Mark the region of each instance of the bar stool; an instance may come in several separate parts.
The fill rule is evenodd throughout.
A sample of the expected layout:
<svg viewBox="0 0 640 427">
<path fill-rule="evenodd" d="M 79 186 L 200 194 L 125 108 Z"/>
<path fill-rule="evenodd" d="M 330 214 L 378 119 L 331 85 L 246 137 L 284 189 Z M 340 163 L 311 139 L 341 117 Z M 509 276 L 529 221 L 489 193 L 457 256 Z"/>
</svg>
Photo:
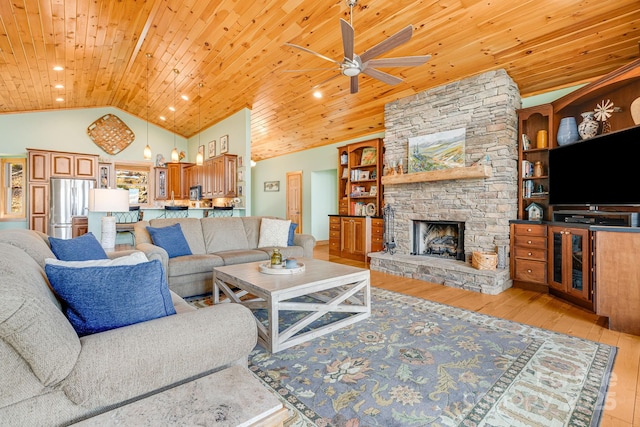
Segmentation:
<svg viewBox="0 0 640 427">
<path fill-rule="evenodd" d="M 165 210 L 164 215 L 165 218 L 187 218 L 188 216 L 188 206 L 165 206 Z"/>
<path fill-rule="evenodd" d="M 130 206 L 128 212 L 114 212 L 113 214 L 116 219 L 116 235 L 123 233 L 127 233 L 131 235 L 133 247 L 135 245 L 135 241 L 134 224 L 139 221 L 142 221 L 144 212 L 140 210 L 140 206 Z"/>
</svg>

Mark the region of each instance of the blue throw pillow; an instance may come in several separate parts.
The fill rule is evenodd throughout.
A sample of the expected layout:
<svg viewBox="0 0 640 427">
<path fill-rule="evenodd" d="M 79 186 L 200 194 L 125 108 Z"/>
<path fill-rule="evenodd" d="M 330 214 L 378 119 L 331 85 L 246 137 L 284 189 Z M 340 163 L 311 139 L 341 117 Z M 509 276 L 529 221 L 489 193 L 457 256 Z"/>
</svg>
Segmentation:
<svg viewBox="0 0 640 427">
<path fill-rule="evenodd" d="M 299 224 L 293 223 L 290 224 L 290 225 L 288 237 L 288 243 L 287 241 L 288 246 L 294 246 L 294 239 L 295 231 L 298 225 Z"/>
<path fill-rule="evenodd" d="M 131 265 L 122 265 L 103 267 L 71 267 L 49 264 L 45 264 L 45 270 L 50 283 L 55 292 L 61 300 L 67 317 L 79 336 L 83 336 L 171 315 L 176 313 L 170 294 L 161 262 L 157 260 Z"/>
<path fill-rule="evenodd" d="M 64 239 L 49 237 L 50 246 L 57 259 L 65 261 L 81 261 L 103 259 L 108 259 L 107 255 L 100 243 L 92 233 L 90 232 L 72 239 Z"/>
<path fill-rule="evenodd" d="M 148 226 L 146 227 L 150 235 L 154 245 L 158 246 L 166 250 L 170 258 L 187 255 L 191 255 L 192 253 L 182 231 L 179 222 L 173 225 L 165 227 L 156 228 Z"/>
</svg>

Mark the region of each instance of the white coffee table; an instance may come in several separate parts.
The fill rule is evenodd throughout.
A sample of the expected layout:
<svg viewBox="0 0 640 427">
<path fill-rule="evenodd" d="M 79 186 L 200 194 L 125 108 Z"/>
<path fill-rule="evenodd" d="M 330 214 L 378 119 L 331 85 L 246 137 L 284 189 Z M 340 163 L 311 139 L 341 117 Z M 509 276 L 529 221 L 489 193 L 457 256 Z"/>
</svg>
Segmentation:
<svg viewBox="0 0 640 427">
<path fill-rule="evenodd" d="M 317 337 L 364 319 L 370 316 L 370 270 L 320 260 L 303 258 L 298 260 L 305 267 L 303 272 L 292 274 L 267 274 L 260 272 L 259 266 L 265 261 L 219 267 L 213 269 L 214 289 L 214 303 L 219 303 L 219 290 L 228 297 L 227 301 L 243 304 L 251 309 L 266 309 L 268 314 L 268 326 L 257 320 L 259 343 L 272 353 L 274 353 Z M 283 311 L 298 311 L 306 313 L 302 318 L 281 331 L 278 323 Z M 327 313 L 338 313 L 349 314 L 345 317 L 328 322 L 304 332 L 300 332 Z M 312 302 L 291 301 L 300 296 L 314 297 Z M 247 294 L 252 298 L 240 299 Z"/>
</svg>

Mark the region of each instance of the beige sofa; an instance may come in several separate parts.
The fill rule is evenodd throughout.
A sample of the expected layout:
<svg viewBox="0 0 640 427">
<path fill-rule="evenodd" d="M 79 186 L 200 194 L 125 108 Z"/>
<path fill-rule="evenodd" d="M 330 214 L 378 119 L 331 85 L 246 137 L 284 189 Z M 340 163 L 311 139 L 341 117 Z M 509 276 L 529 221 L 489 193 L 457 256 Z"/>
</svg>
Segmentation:
<svg viewBox="0 0 640 427">
<path fill-rule="evenodd" d="M 60 303 L 50 289 L 44 269 L 45 258 L 55 258 L 49 247 L 47 236 L 32 230 L 0 230 L 0 361 L 0 426 L 51 426 L 66 425 L 215 371 L 236 365 L 247 366 L 247 357 L 258 341 L 255 320 L 249 310 L 238 304 L 223 304 L 196 310 L 172 292 L 176 314 L 79 338 L 64 314 Z"/>
<path fill-rule="evenodd" d="M 134 228 L 137 249 L 143 251 L 150 260 L 159 258 L 165 269 L 170 289 L 183 297 L 198 295 L 212 292 L 212 269 L 219 266 L 269 260 L 273 246 L 259 248 L 260 229 L 263 216 L 251 216 L 249 217 L 178 218 L 162 218 L 138 222 Z M 167 252 L 160 247 L 153 245 L 151 237 L 146 227 L 164 227 L 179 223 L 193 255 L 169 258 Z M 313 236 L 304 234 L 294 234 L 294 246 L 278 246 L 284 257 L 312 258 L 316 241 Z"/>
</svg>

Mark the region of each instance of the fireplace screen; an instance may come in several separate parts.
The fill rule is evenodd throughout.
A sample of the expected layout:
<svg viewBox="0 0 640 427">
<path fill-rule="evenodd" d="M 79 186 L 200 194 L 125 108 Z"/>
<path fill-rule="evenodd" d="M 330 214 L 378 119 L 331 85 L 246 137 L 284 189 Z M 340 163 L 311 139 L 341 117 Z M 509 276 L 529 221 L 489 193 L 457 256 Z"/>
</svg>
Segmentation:
<svg viewBox="0 0 640 427">
<path fill-rule="evenodd" d="M 452 259 L 461 260 L 465 260 L 464 251 L 464 222 L 441 221 L 413 220 L 413 255 L 425 255 Z"/>
</svg>

